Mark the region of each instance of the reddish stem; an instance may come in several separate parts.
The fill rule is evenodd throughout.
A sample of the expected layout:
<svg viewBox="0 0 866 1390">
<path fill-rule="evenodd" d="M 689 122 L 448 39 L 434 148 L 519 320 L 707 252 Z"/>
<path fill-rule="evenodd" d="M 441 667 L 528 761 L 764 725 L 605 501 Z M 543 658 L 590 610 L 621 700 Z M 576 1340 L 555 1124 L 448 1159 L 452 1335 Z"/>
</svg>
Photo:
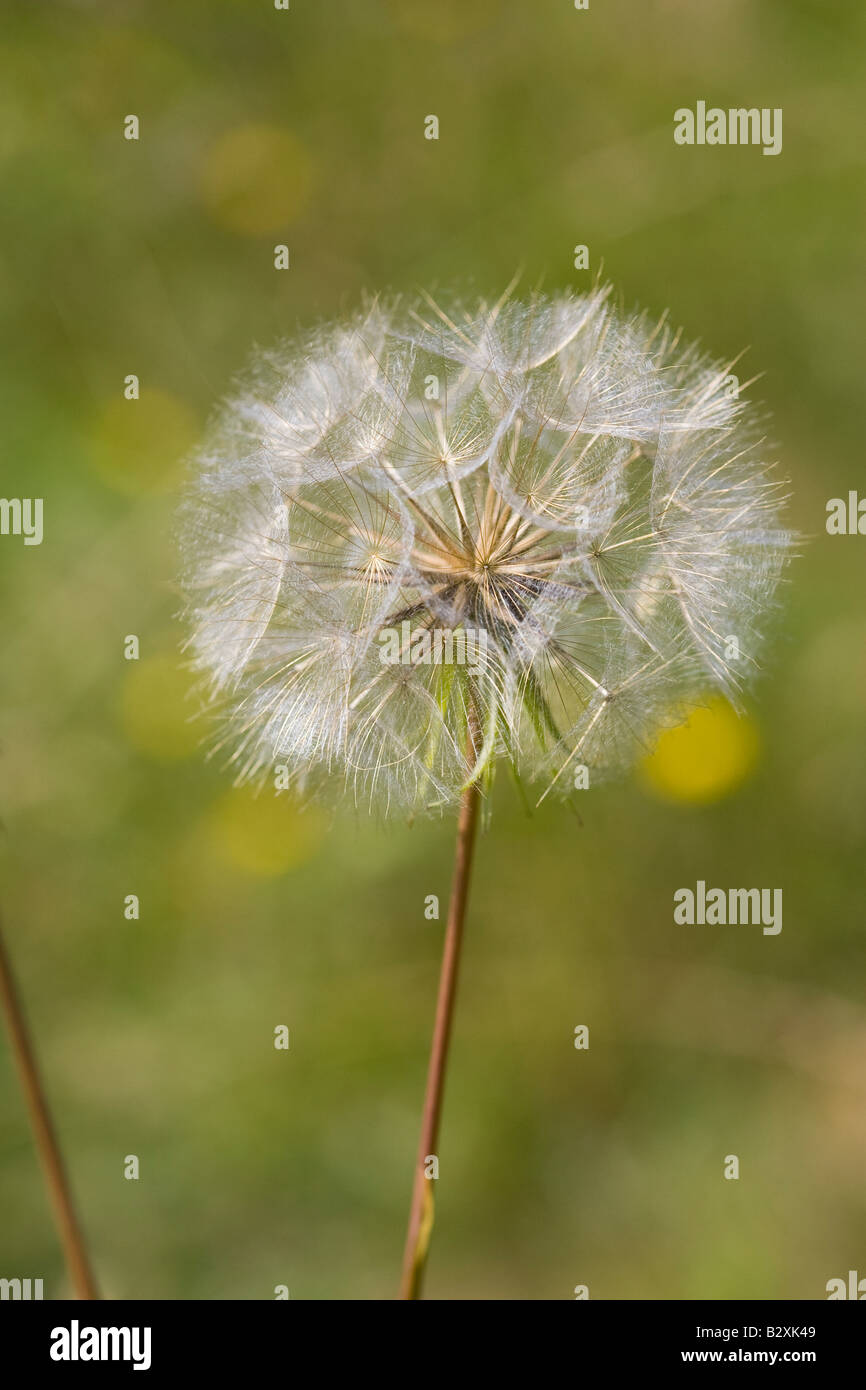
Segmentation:
<svg viewBox="0 0 866 1390">
<path fill-rule="evenodd" d="M 403 1264 L 401 1300 L 420 1299 L 432 1216 L 432 1180 L 424 1176 L 427 1159 L 436 1154 L 463 933 L 480 800 L 479 783 L 473 782 L 463 793 L 459 815 L 453 876 L 440 977 L 434 1029 L 428 1068 L 426 1090 Z M 425 1225 L 425 1212 L 430 1218 Z"/>
<path fill-rule="evenodd" d="M 0 1005 L 5 1017 L 12 1051 L 29 1115 L 30 1121 L 70 1279 L 77 1298 L 84 1300 L 98 1300 L 99 1294 L 92 1274 L 66 1174 L 57 1137 L 8 953 L 0 929 Z"/>
</svg>

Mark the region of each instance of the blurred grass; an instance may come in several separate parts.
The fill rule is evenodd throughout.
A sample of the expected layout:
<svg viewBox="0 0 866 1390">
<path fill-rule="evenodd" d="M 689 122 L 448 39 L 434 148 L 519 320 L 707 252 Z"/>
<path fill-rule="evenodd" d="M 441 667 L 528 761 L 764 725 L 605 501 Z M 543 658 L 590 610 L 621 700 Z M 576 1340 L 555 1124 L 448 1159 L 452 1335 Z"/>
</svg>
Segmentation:
<svg viewBox="0 0 866 1390">
<path fill-rule="evenodd" d="M 579 821 L 553 804 L 527 820 L 504 779 L 478 860 L 444 1124 L 429 1297 L 567 1298 L 580 1282 L 596 1297 L 822 1297 L 827 1279 L 862 1264 L 866 1236 L 862 873 L 866 793 L 866 621 L 860 543 L 823 534 L 824 502 L 857 484 L 862 430 L 864 163 L 860 115 L 866 64 L 866 11 L 837 0 L 610 3 L 577 14 L 564 3 L 295 3 L 287 14 L 236 3 L 10 3 L 0 45 L 3 495 L 46 497 L 43 546 L 3 540 L 2 900 L 102 1283 L 112 1297 L 266 1298 L 283 1282 L 296 1298 L 384 1298 L 396 1290 L 442 929 L 422 914 L 426 894 L 447 895 L 452 834 L 449 824 L 388 825 L 257 808 L 252 831 L 223 772 L 201 758 L 173 661 L 178 648 L 172 529 L 178 459 L 250 348 L 355 304 L 362 292 L 456 283 L 496 295 L 521 266 L 525 285 L 586 287 L 601 263 L 627 301 L 665 309 L 721 356 L 747 346 L 792 485 L 792 522 L 812 538 L 792 573 L 777 644 L 749 715 L 759 751 L 749 774 L 713 803 L 656 797 L 644 778 L 592 793 Z M 0 1052 L 0 1273 L 43 1276 L 52 1297 L 66 1287 L 6 1051 Z M 783 933 L 675 927 L 671 893 L 697 879 L 784 886 Z M 672 110 L 697 100 L 784 108 L 784 151 L 680 149 L 671 141 Z M 140 375 L 136 438 L 128 438 L 122 379 Z M 721 1180 L 725 1154 L 740 1155 L 741 1181 Z M 590 245 L 591 271 L 572 270 L 574 244 Z M 273 271 L 275 242 L 291 246 L 291 270 Z M 272 1049 L 275 1024 L 291 1027 L 291 1051 Z M 125 1154 L 141 1157 L 140 1182 L 122 1179 Z M 139 635 L 142 661 L 123 661 L 124 637 Z M 141 140 L 121 139 L 126 114 L 140 116 Z M 439 114 L 440 141 L 422 139 L 426 114 Z M 140 895 L 141 920 L 123 919 L 126 894 Z M 571 1046 L 579 1022 L 592 1030 L 588 1053 Z"/>
</svg>

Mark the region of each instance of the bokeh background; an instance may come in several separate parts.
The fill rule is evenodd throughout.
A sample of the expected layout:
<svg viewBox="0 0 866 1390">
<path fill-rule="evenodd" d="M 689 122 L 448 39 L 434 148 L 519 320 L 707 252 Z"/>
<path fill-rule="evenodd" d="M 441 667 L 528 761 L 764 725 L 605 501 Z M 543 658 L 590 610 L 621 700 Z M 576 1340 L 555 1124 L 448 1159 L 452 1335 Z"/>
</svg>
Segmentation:
<svg viewBox="0 0 866 1390">
<path fill-rule="evenodd" d="M 304 1299 L 392 1298 L 397 1288 L 443 927 L 424 918 L 425 895 L 448 896 L 452 833 L 449 823 L 379 824 L 252 798 L 202 755 L 181 661 L 172 526 L 184 455 L 251 348 L 356 305 L 363 291 L 458 285 L 496 296 L 519 268 L 526 286 L 587 288 L 602 265 L 625 299 L 672 315 L 722 357 L 750 347 L 742 375 L 757 372 L 792 488 L 791 521 L 805 536 L 755 701 L 740 721 L 714 706 L 664 743 L 631 781 L 586 795 L 580 819 L 548 801 L 529 819 L 504 777 L 478 858 L 444 1122 L 429 1298 L 562 1299 L 584 1282 L 593 1298 L 824 1298 L 827 1279 L 866 1267 L 865 539 L 825 535 L 825 502 L 864 484 L 862 411 L 866 305 L 863 91 L 866 86 L 866 10 L 845 0 L 595 0 L 581 13 L 567 0 L 293 0 L 288 13 L 263 4 L 153 0 L 5 1 L 0 66 L 3 495 L 45 497 L 45 543 L 2 537 L 2 909 L 101 1284 L 112 1298 L 272 1298 L 277 1283 Z M 0 1052 L 0 1275 L 45 1277 L 47 1297 L 68 1291 L 6 1046 Z M 675 147 L 673 109 L 707 103 L 784 108 L 784 152 Z M 671 894 L 696 882 L 783 887 L 784 931 L 675 926 Z M 274 1051 L 274 1025 L 291 1027 L 290 1052 Z M 574 245 L 589 245 L 590 271 L 573 270 Z M 122 399 L 128 373 L 141 377 L 140 402 Z M 290 246 L 290 270 L 273 269 L 274 244 Z M 123 140 L 125 115 L 140 117 L 140 140 Z M 140 661 L 123 660 L 126 635 L 140 637 Z M 590 1051 L 573 1048 L 578 1023 L 590 1025 Z M 740 1181 L 721 1176 L 729 1153 L 740 1156 Z M 127 1154 L 140 1157 L 140 1181 L 123 1179 Z M 429 113 L 440 117 L 439 142 L 422 138 Z M 129 893 L 140 895 L 140 921 L 123 917 Z"/>
</svg>

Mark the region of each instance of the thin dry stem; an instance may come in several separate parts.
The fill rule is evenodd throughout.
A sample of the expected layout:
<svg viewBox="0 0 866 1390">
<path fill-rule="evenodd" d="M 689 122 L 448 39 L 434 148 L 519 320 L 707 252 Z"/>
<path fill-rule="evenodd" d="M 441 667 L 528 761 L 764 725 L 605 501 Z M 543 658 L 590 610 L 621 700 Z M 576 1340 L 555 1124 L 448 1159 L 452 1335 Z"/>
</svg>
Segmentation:
<svg viewBox="0 0 866 1390">
<path fill-rule="evenodd" d="M 475 780 L 463 793 L 458 822 L 454 867 L 425 1097 L 404 1257 L 401 1296 L 404 1301 L 420 1299 L 432 1224 L 432 1180 L 426 1177 L 425 1170 L 428 1158 L 436 1154 L 464 926 L 480 801 L 479 785 Z"/>
<path fill-rule="evenodd" d="M 38 1066 L 32 1041 L 0 926 L 0 1003 L 6 1022 L 12 1051 L 29 1115 L 31 1126 L 71 1283 L 77 1298 L 83 1300 L 97 1300 L 99 1295 L 86 1250 L 82 1231 L 78 1221 L 55 1128 Z"/>
</svg>

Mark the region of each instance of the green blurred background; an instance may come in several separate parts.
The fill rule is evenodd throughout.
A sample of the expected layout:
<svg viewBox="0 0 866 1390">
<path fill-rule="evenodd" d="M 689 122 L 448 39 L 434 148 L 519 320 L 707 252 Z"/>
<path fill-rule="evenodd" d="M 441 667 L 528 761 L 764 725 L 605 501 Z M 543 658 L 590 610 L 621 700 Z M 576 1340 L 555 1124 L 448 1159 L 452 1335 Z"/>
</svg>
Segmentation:
<svg viewBox="0 0 866 1390">
<path fill-rule="evenodd" d="M 567 0 L 380 0 L 290 4 L 127 0 L 5 4 L 0 60 L 3 495 L 45 497 L 45 543 L 2 537 L 2 908 L 103 1291 L 114 1298 L 271 1298 L 278 1283 L 305 1299 L 392 1298 L 397 1286 L 444 923 L 424 920 L 425 895 L 447 897 L 453 832 L 448 822 L 381 825 L 252 799 L 202 756 L 181 669 L 172 529 L 181 459 L 252 347 L 355 306 L 364 291 L 454 285 L 496 296 L 520 267 L 524 286 L 587 288 L 601 264 L 625 299 L 672 315 L 722 357 L 751 346 L 742 374 L 757 372 L 792 489 L 791 522 L 807 536 L 754 704 L 739 723 L 717 708 L 668 741 L 632 780 L 586 796 L 581 819 L 549 801 L 529 820 L 504 776 L 478 857 L 442 1139 L 429 1298 L 560 1299 L 587 1283 L 592 1298 L 824 1298 L 827 1279 L 866 1268 L 866 1013 L 863 927 L 866 720 L 865 539 L 826 536 L 825 503 L 863 480 L 865 9 L 846 0 L 595 0 L 581 13 Z M 48 1298 L 68 1292 L 8 1051 L 0 1049 L 0 1276 L 45 1277 Z M 784 152 L 675 147 L 672 111 L 702 98 L 710 104 L 784 108 Z M 783 887 L 784 931 L 675 926 L 671 894 L 696 882 Z M 123 401 L 123 378 L 140 376 L 141 401 Z M 274 1025 L 290 1026 L 291 1051 L 274 1051 Z M 290 246 L 291 269 L 273 269 L 274 244 Z M 589 245 L 590 271 L 572 269 L 577 243 Z M 439 115 L 439 142 L 422 138 L 425 115 Z M 123 1179 L 125 1155 L 139 1155 L 140 1181 Z M 140 637 L 140 661 L 122 659 L 127 634 Z M 127 114 L 140 117 L 139 142 L 122 138 Z M 590 1051 L 573 1048 L 578 1023 L 590 1025 Z M 740 1181 L 721 1176 L 729 1153 L 740 1156 Z M 140 921 L 123 918 L 129 893 L 141 896 Z"/>
</svg>

